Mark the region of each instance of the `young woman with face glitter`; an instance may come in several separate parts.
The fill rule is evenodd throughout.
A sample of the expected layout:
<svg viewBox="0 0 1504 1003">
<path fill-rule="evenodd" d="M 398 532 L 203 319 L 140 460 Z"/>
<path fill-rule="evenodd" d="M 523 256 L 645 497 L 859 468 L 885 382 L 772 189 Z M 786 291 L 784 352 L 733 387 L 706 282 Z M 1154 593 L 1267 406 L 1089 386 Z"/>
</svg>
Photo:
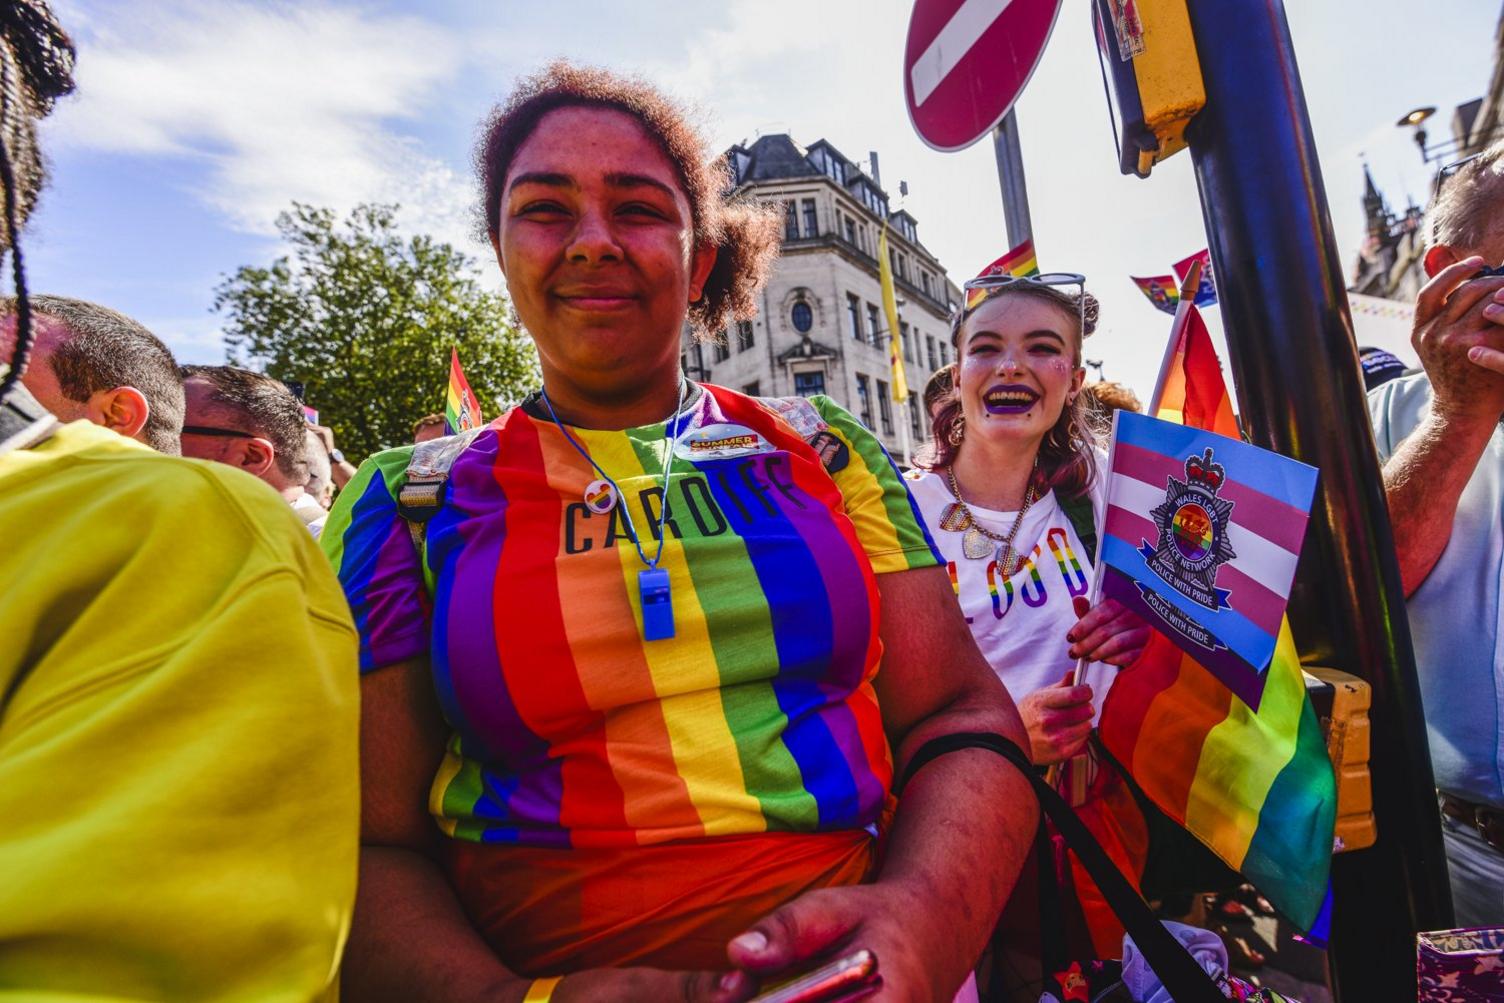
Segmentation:
<svg viewBox="0 0 1504 1003">
<path fill-rule="evenodd" d="M 966 284 L 966 304 L 951 324 L 956 356 L 954 390 L 935 416 L 928 469 L 909 474 L 910 488 L 949 567 L 952 584 L 976 642 L 1021 708 L 1036 764 L 1056 763 L 1079 753 L 1090 735 L 1095 694 L 1090 686 L 1069 684 L 1078 658 L 1126 666 L 1147 642 L 1147 626 L 1114 601 L 1105 601 L 1081 615 L 1092 582 L 1091 538 L 1104 501 L 1098 470 L 1097 437 L 1083 400 L 1082 340 L 1096 326 L 1097 304 L 1079 275 L 1056 273 L 1031 278 L 986 275 Z"/>
</svg>

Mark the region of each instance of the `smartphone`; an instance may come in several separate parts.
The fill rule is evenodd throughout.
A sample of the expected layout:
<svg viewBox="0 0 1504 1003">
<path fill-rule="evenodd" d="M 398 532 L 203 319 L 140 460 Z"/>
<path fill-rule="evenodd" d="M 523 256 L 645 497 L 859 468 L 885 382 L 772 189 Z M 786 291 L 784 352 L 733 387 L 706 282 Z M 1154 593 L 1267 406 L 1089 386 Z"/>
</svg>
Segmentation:
<svg viewBox="0 0 1504 1003">
<path fill-rule="evenodd" d="M 750 1003 L 839 1003 L 861 999 L 877 991 L 882 983 L 878 970 L 878 960 L 873 952 L 863 949 L 825 965 L 754 998 Z"/>
<path fill-rule="evenodd" d="M 1504 263 L 1499 266 L 1493 267 L 1488 267 L 1481 270 L 1471 278 L 1475 279 L 1490 277 L 1504 276 Z"/>
</svg>

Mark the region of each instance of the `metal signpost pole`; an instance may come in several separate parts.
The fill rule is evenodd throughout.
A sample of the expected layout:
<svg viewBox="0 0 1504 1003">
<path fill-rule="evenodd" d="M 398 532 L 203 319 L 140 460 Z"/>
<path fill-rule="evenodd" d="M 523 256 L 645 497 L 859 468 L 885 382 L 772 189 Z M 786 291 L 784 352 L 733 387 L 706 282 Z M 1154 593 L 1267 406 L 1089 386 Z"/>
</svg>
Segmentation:
<svg viewBox="0 0 1504 1003">
<path fill-rule="evenodd" d="M 1188 130 L 1245 430 L 1253 442 L 1319 467 L 1322 486 L 1299 576 L 1309 601 L 1292 604 L 1290 614 L 1297 639 L 1329 665 L 1362 677 L 1372 687 L 1372 785 L 1378 840 L 1374 847 L 1336 855 L 1333 866 L 1334 906 L 1330 947 L 1334 986 L 1346 1001 L 1414 998 L 1417 931 L 1451 926 L 1452 910 L 1429 754 L 1403 597 L 1381 477 L 1369 424 L 1338 252 L 1282 0 L 1197 0 L 1188 7 L 1208 100 Z"/>
<path fill-rule="evenodd" d="M 1016 109 L 1011 107 L 993 131 L 994 145 L 1004 209 L 1009 249 L 1013 248 L 1032 238 L 1032 229 L 1024 171 L 1016 119 Z"/>
</svg>

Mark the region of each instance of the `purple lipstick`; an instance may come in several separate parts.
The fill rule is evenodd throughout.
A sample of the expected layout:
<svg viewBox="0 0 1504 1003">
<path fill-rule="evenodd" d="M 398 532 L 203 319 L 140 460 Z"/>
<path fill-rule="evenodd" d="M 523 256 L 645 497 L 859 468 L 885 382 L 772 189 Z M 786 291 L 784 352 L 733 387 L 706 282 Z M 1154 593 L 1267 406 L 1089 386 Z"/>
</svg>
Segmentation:
<svg viewBox="0 0 1504 1003">
<path fill-rule="evenodd" d="M 1026 386 L 1010 384 L 992 386 L 982 396 L 983 405 L 988 414 L 1006 415 L 1022 414 L 1028 412 L 1040 398 L 1039 394 Z"/>
</svg>

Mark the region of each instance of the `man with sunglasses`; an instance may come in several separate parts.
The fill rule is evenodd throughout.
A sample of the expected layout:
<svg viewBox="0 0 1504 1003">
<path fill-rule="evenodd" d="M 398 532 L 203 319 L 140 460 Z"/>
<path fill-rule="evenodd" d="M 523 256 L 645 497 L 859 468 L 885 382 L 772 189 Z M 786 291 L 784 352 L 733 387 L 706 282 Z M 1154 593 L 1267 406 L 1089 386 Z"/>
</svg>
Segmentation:
<svg viewBox="0 0 1504 1003">
<path fill-rule="evenodd" d="M 1504 429 L 1504 277 L 1497 268 L 1504 260 L 1504 143 L 1442 170 L 1426 219 L 1429 244 L 1422 262 L 1429 279 L 1418 296 L 1412 341 L 1425 372 L 1396 379 L 1373 390 L 1369 399 L 1404 588 L 1443 819 L 1446 849 L 1458 926 L 1504 925 L 1504 589 Z"/>
<path fill-rule="evenodd" d="M 268 376 L 229 366 L 188 365 L 181 368 L 187 404 L 181 446 L 184 456 L 223 463 L 245 471 L 265 481 L 297 509 L 308 479 L 307 436 L 308 424 L 301 403 L 283 383 Z"/>
</svg>

